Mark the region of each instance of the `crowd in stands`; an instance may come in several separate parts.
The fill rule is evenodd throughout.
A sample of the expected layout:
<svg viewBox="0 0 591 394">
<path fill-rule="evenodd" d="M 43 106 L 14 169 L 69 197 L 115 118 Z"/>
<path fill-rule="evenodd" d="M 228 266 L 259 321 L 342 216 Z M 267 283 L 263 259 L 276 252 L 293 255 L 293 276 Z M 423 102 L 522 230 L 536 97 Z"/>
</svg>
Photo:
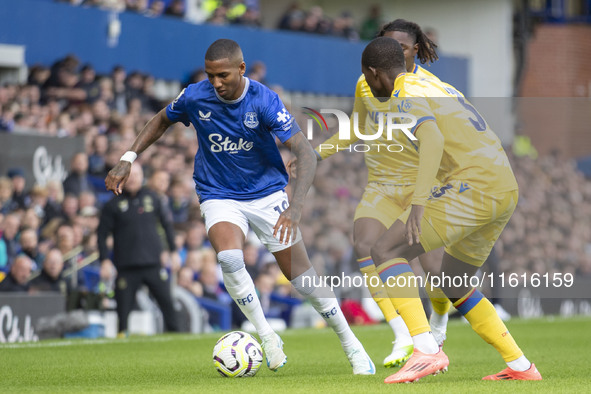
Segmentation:
<svg viewBox="0 0 591 394">
<path fill-rule="evenodd" d="M 194 23 L 206 23 L 218 25 L 232 24 L 255 27 L 261 27 L 261 19 L 257 0 L 201 0 L 197 1 L 177 0 L 55 0 L 78 6 L 96 7 L 119 12 L 131 12 L 150 17 L 159 17 L 163 16 L 181 19 Z"/>
<path fill-rule="evenodd" d="M 137 13 L 149 17 L 156 17 L 165 16 L 182 19 L 194 23 L 205 23 L 217 25 L 227 25 L 232 24 L 253 27 L 261 27 L 262 23 L 258 0 L 202 0 L 198 1 L 176 0 L 55 0 L 78 6 L 98 7 L 104 9 Z M 346 10 L 334 15 L 328 15 L 321 6 L 316 5 L 305 9 L 296 1 L 289 5 L 277 24 L 277 29 L 307 33 L 340 37 L 350 40 L 371 40 L 382 25 L 381 9 L 377 4 L 369 7 L 368 14 L 358 27 L 351 12 Z"/>
<path fill-rule="evenodd" d="M 529 156 L 512 157 L 512 164 L 520 189 L 520 194 L 518 206 L 496 246 L 500 257 L 500 271 L 505 272 L 528 273 L 569 273 L 579 276 L 591 277 L 591 229 L 589 225 L 591 218 L 591 181 L 576 169 L 575 161 L 564 158 L 557 153 L 535 159 Z"/>
<path fill-rule="evenodd" d="M 97 76 L 91 65 L 81 65 L 75 56 L 70 55 L 50 67 L 32 66 L 26 85 L 0 85 L 0 132 L 15 133 L 31 132 L 58 137 L 83 136 L 86 150 L 74 154 L 69 165 L 69 175 L 63 180 L 51 180 L 46 185 L 27 184 L 23 168 L 10 168 L 0 176 L 0 269 L 5 275 L 0 288 L 33 292 L 49 289 L 64 292 L 101 292 L 107 295 L 112 287 L 113 273 L 99 271 L 96 233 L 102 204 L 112 196 L 104 190 L 104 177 L 130 145 L 143 126 L 167 102 L 159 102 L 152 93 L 153 78 L 118 66 L 108 75 Z M 501 272 L 566 272 L 590 276 L 591 270 L 591 182 L 577 171 L 573 161 L 553 155 L 537 158 L 510 156 L 520 187 L 519 205 L 497 245 Z M 175 282 L 197 297 L 207 298 L 228 306 L 234 305 L 224 289 L 214 251 L 208 241 L 192 179 L 194 154 L 198 148 L 194 130 L 177 123 L 161 139 L 138 158 L 146 175 L 146 185 L 157 193 L 169 208 L 176 233 L 177 257 L 164 253 L 161 262 L 171 272 Z M 320 275 L 352 274 L 358 271 L 352 249 L 352 224 L 354 212 L 367 180 L 362 154 L 343 152 L 319 163 L 315 181 L 304 209 L 301 230 L 312 261 Z M 252 235 L 244 250 L 247 268 L 257 283 L 266 313 L 282 317 L 289 305 L 279 300 L 290 294 L 290 285 L 278 270 L 273 258 Z M 249 68 L 248 74 L 254 79 L 264 80 L 264 64 Z M 290 110 L 302 126 L 306 119 L 297 107 Z M 203 71 L 197 71 L 191 81 L 204 79 Z M 284 149 L 282 154 L 286 163 L 292 154 Z"/>
</svg>

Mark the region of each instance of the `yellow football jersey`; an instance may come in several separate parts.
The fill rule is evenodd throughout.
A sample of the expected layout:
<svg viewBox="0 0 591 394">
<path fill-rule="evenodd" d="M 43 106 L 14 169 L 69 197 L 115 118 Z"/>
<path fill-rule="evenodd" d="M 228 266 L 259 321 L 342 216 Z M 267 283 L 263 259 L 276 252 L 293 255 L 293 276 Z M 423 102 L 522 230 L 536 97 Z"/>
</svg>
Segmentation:
<svg viewBox="0 0 591 394">
<path fill-rule="evenodd" d="M 368 181 L 396 185 L 411 185 L 415 183 L 418 166 L 417 143 L 410 140 L 399 130 L 394 136 L 394 141 L 387 140 L 385 133 L 376 140 L 362 141 L 364 146 L 358 146 L 358 152 L 365 151 L 365 160 L 368 171 Z M 386 119 L 378 115 L 387 113 L 390 109 L 391 104 L 387 101 L 383 102 L 374 97 L 369 86 L 365 80 L 363 73 L 357 81 L 353 113 L 357 113 L 359 130 L 362 134 L 375 135 L 381 126 L 385 130 Z M 352 131 L 351 138 L 346 140 L 339 139 L 338 132 L 315 149 L 323 160 L 324 159 L 339 151 L 347 150 L 349 146 L 360 140 Z M 437 77 L 419 65 L 415 65 L 414 74 L 423 78 L 429 78 L 439 81 Z M 351 130 L 353 130 L 354 119 L 351 115 Z"/>
<path fill-rule="evenodd" d="M 398 76 L 395 82 L 393 94 L 399 100 L 391 100 L 391 112 L 405 112 L 413 115 L 418 119 L 414 130 L 425 121 L 435 121 L 444 139 L 443 154 L 437 178 L 442 184 L 451 180 L 458 180 L 464 182 L 466 188 L 471 187 L 492 193 L 506 192 L 518 189 L 517 183 L 506 155 L 498 138 L 475 108 L 452 86 L 437 80 L 425 78 L 413 74 L 405 73 Z"/>
</svg>

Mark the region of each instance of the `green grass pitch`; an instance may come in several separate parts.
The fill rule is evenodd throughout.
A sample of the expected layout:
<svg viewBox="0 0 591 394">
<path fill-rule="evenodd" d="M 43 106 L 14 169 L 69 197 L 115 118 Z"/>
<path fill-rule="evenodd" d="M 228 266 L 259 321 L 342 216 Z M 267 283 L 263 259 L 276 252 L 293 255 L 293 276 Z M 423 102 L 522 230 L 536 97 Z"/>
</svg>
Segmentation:
<svg viewBox="0 0 591 394">
<path fill-rule="evenodd" d="M 376 376 L 354 376 L 335 335 L 330 330 L 293 330 L 282 333 L 288 358 L 287 365 L 274 374 L 263 366 L 254 378 L 223 378 L 215 371 L 211 357 L 213 346 L 222 333 L 202 335 L 164 335 L 152 337 L 135 337 L 119 340 L 68 340 L 46 341 L 34 344 L 0 345 L 1 392 L 123 392 L 226 393 L 283 393 L 288 392 L 313 393 L 452 392 L 591 392 L 591 381 L 589 377 L 589 361 L 591 320 L 587 318 L 557 319 L 513 320 L 508 323 L 510 330 L 526 354 L 537 366 L 545 379 L 540 382 L 482 382 L 482 376 L 500 371 L 506 366 L 494 349 L 479 338 L 466 323 L 456 320 L 450 323 L 447 340 L 444 348 L 450 359 L 449 371 L 444 375 L 426 377 L 413 384 L 385 385 L 383 379 L 398 369 L 384 369 L 381 362 L 391 349 L 392 333 L 386 324 L 353 328 L 376 363 L 377 371 Z"/>
</svg>

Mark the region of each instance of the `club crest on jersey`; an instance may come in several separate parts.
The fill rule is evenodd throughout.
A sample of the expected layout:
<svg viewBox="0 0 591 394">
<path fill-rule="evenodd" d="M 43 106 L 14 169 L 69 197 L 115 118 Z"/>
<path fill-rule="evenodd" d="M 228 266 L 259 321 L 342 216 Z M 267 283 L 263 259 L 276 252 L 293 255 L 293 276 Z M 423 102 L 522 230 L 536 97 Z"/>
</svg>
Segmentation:
<svg viewBox="0 0 591 394">
<path fill-rule="evenodd" d="M 204 113 L 200 110 L 197 112 L 199 112 L 200 120 L 209 121 L 211 121 L 210 117 L 211 115 L 211 111 Z"/>
<path fill-rule="evenodd" d="M 257 119 L 257 114 L 254 112 L 247 112 L 245 115 L 244 123 L 246 127 L 251 128 L 256 128 L 259 124 L 258 117 Z"/>
<path fill-rule="evenodd" d="M 399 112 L 408 113 L 412 107 L 412 104 L 410 100 L 403 100 L 397 105 Z"/>
</svg>

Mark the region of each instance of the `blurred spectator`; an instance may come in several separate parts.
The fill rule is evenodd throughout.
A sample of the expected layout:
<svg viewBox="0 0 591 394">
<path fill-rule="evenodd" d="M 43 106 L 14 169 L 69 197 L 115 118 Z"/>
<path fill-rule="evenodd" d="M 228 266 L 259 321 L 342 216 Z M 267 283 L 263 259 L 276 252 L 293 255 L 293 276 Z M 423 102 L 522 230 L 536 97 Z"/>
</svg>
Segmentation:
<svg viewBox="0 0 591 394">
<path fill-rule="evenodd" d="M 16 257 L 20 246 L 18 242 L 18 237 L 21 221 L 21 219 L 19 215 L 15 213 L 10 213 L 5 216 L 1 226 L 2 233 L 0 240 L 0 269 L 1 269 L 11 264 Z"/>
<path fill-rule="evenodd" d="M 266 85 L 267 83 L 265 79 L 267 71 L 266 67 L 264 63 L 260 61 L 254 61 L 250 67 L 249 72 L 246 76 L 251 79 Z"/>
<path fill-rule="evenodd" d="M 228 22 L 226 15 L 227 13 L 227 9 L 225 6 L 221 5 L 215 9 L 211 15 L 207 20 L 208 23 L 215 25 L 226 25 Z"/>
<path fill-rule="evenodd" d="M 94 206 L 87 206 L 79 210 L 79 214 L 76 218 L 76 224 L 82 228 L 84 236 L 95 234 L 99 224 L 99 217 L 100 211 Z"/>
<path fill-rule="evenodd" d="M 184 263 L 184 265 L 192 270 L 192 272 L 197 274 L 201 271 L 203 264 L 203 250 L 193 250 L 188 252 L 187 252 Z"/>
<path fill-rule="evenodd" d="M 285 306 L 273 301 L 272 296 L 274 292 L 275 284 L 275 279 L 272 275 L 265 273 L 260 273 L 254 280 L 256 290 L 260 300 L 261 306 L 266 317 L 280 318 Z"/>
<path fill-rule="evenodd" d="M 245 12 L 240 16 L 234 19 L 232 23 L 237 24 L 244 26 L 255 27 L 261 27 L 262 23 L 259 11 L 253 8 L 247 8 Z"/>
<path fill-rule="evenodd" d="M 171 0 L 164 12 L 164 15 L 180 18 L 183 18 L 185 13 L 185 4 L 184 0 Z"/>
<path fill-rule="evenodd" d="M 332 27 L 332 34 L 336 36 L 345 38 L 352 41 L 359 39 L 359 35 L 354 26 L 354 19 L 349 11 L 344 12 L 338 17 L 334 19 Z"/>
<path fill-rule="evenodd" d="M 179 252 L 180 255 L 183 262 L 186 261 L 186 258 L 189 252 L 193 251 L 197 251 L 201 249 L 204 244 L 206 237 L 206 232 L 205 225 L 202 221 L 198 221 L 190 224 L 187 230 L 186 235 L 185 243 L 183 247 Z M 216 261 L 214 258 L 214 262 Z"/>
<path fill-rule="evenodd" d="M 40 88 L 46 83 L 50 76 L 50 71 L 48 68 L 38 64 L 32 66 L 29 70 L 29 74 L 27 84 L 33 86 Z"/>
<path fill-rule="evenodd" d="M 65 269 L 69 270 L 71 273 L 66 279 L 69 287 L 74 289 L 78 287 L 78 275 L 74 272 L 77 270 L 79 261 L 82 259 L 82 246 L 77 242 L 74 228 L 71 224 L 61 223 L 57 229 L 55 245 L 60 252 L 62 253 Z"/>
<path fill-rule="evenodd" d="M 425 35 L 435 44 L 439 47 L 439 36 L 437 30 L 431 27 L 426 27 L 424 31 Z"/>
<path fill-rule="evenodd" d="M 30 203 L 30 198 L 26 192 L 26 181 L 24 169 L 16 167 L 18 168 L 10 168 L 7 174 L 12 182 L 12 188 L 13 192 L 12 197 L 12 201 L 18 205 L 18 209 L 25 209 Z"/>
<path fill-rule="evenodd" d="M 78 201 L 78 210 L 81 214 L 83 210 L 84 210 L 88 208 L 96 209 L 96 198 L 95 194 L 91 191 L 86 190 L 88 191 L 82 191 L 79 196 Z"/>
<path fill-rule="evenodd" d="M 244 246 L 243 253 L 245 265 L 247 271 L 252 278 L 256 278 L 258 275 L 260 270 L 259 263 L 259 248 L 255 243 L 247 241 Z"/>
<path fill-rule="evenodd" d="M 225 290 L 221 284 L 221 274 L 216 261 L 209 261 L 204 263 L 201 271 L 198 280 L 202 287 L 203 292 L 202 297 L 218 302 L 222 305 L 232 307 L 232 319 L 233 325 L 238 326 L 246 319 L 238 307 L 234 307 L 235 304 L 229 294 Z M 209 314 L 209 324 L 215 327 L 218 319 L 215 313 Z"/>
<path fill-rule="evenodd" d="M 22 255 L 18 255 L 11 265 L 9 273 L 0 284 L 0 292 L 25 292 L 29 290 L 29 279 L 32 269 L 32 263 L 28 256 Z"/>
<path fill-rule="evenodd" d="M 244 0 L 229 0 L 226 2 L 227 6 L 226 17 L 231 23 L 242 17 L 245 13 L 247 9 L 246 4 L 245 6 Z"/>
<path fill-rule="evenodd" d="M 173 222 L 175 223 L 186 222 L 188 219 L 190 202 L 188 193 L 186 189 L 184 181 L 180 179 L 175 179 L 170 183 L 169 194 L 169 207 L 172 214 Z"/>
<path fill-rule="evenodd" d="M 202 286 L 200 282 L 194 280 L 194 273 L 192 269 L 188 267 L 183 267 L 178 271 L 178 276 L 177 285 L 187 290 L 196 297 L 201 297 L 203 294 L 203 290 Z"/>
<path fill-rule="evenodd" d="M 64 193 L 78 197 L 82 191 L 92 191 L 92 186 L 88 178 L 88 172 L 89 162 L 87 154 L 83 152 L 78 152 L 72 157 L 70 165 L 70 172 L 63 183 Z"/>
<path fill-rule="evenodd" d="M 126 0 L 126 10 L 137 13 L 144 14 L 147 12 L 149 4 L 148 0 Z"/>
<path fill-rule="evenodd" d="M 12 181 L 7 177 L 0 177 L 0 214 L 6 214 L 13 211 L 18 209 L 19 205 L 12 199 L 13 193 L 13 188 Z"/>
<path fill-rule="evenodd" d="M 371 5 L 368 17 L 363 21 L 360 31 L 360 38 L 363 40 L 370 40 L 376 37 L 377 33 L 380 31 L 383 24 L 381 8 L 379 5 Z"/>
<path fill-rule="evenodd" d="M 220 276 L 218 270 L 217 263 L 213 262 L 209 262 L 204 264 L 199 275 L 199 281 L 202 286 L 203 292 L 203 297 L 222 302 L 223 303 L 229 305 L 233 303 L 230 296 L 225 291 L 221 285 L 220 280 Z"/>
<path fill-rule="evenodd" d="M 97 177 L 104 178 L 107 174 L 105 157 L 107 153 L 108 149 L 108 139 L 106 135 L 102 134 L 98 134 L 93 137 L 92 147 L 92 151 L 88 159 L 88 173 L 92 175 Z"/>
<path fill-rule="evenodd" d="M 62 203 L 61 210 L 61 218 L 66 223 L 70 224 L 74 222 L 79 209 L 79 202 L 76 196 L 71 194 L 67 194 L 64 198 Z"/>
<path fill-rule="evenodd" d="M 29 207 L 34 210 L 34 211 L 41 221 L 41 224 L 45 224 L 46 210 L 47 205 L 48 201 L 48 193 L 46 188 L 39 185 L 35 184 L 29 193 L 31 201 Z"/>
<path fill-rule="evenodd" d="M 100 94 L 99 84 L 96 79 L 96 73 L 93 67 L 89 64 L 85 64 L 80 71 L 80 78 L 75 87 L 84 91 L 85 95 L 84 101 L 91 103 L 97 100 Z"/>
<path fill-rule="evenodd" d="M 67 290 L 66 282 L 62 277 L 63 268 L 64 268 L 63 256 L 59 249 L 53 249 L 49 250 L 42 264 L 42 269 L 39 275 L 30 281 L 30 292 L 58 292 L 65 295 Z"/>
<path fill-rule="evenodd" d="M 193 71 L 187 80 L 184 86 L 188 86 L 189 84 L 193 84 L 204 80 L 207 79 L 207 76 L 204 70 L 205 69 L 200 68 Z"/>
<path fill-rule="evenodd" d="M 156 170 L 150 177 L 147 184 L 148 188 L 157 194 L 161 200 L 163 204 L 168 205 L 168 197 L 166 193 L 169 189 L 170 181 L 170 174 L 163 170 Z"/>
<path fill-rule="evenodd" d="M 62 205 L 64 198 L 64 194 L 62 182 L 55 180 L 51 180 L 46 184 L 47 196 L 47 202 L 44 207 L 45 215 L 43 224 L 46 224 L 55 218 L 61 217 L 62 213 Z"/>
<path fill-rule="evenodd" d="M 42 264 L 45 257 L 38 249 L 38 237 L 35 229 L 27 228 L 21 231 L 19 239 L 20 247 L 20 253 L 24 254 L 30 258 L 33 264 L 33 270 L 37 270 Z"/>
<path fill-rule="evenodd" d="M 134 71 L 129 74 L 126 79 L 126 95 L 127 105 L 130 106 L 133 100 L 136 99 L 139 101 L 140 107 L 140 114 L 143 108 L 148 108 L 149 104 L 149 100 L 144 91 L 144 77 L 139 71 Z M 127 112 L 131 113 L 132 111 L 128 108 Z"/>
<path fill-rule="evenodd" d="M 322 8 L 318 6 L 315 6 L 310 8 L 305 17 L 303 25 L 301 31 L 308 33 L 321 34 L 321 28 L 322 30 L 321 22 L 323 19 L 323 12 Z"/>
<path fill-rule="evenodd" d="M 112 102 L 110 106 L 112 110 L 113 109 L 121 115 L 125 114 L 127 111 L 127 95 L 126 80 L 127 74 L 123 66 L 118 65 L 112 68 L 111 74 L 111 78 L 110 80 L 112 83 L 110 87 L 110 91 L 112 92 Z M 155 0 L 152 5 L 163 2 Z M 109 89 L 109 87 L 105 86 L 104 89 Z"/>
<path fill-rule="evenodd" d="M 160 0 L 153 0 L 150 5 L 148 10 L 145 14 L 146 16 L 153 17 L 158 17 L 164 14 L 165 8 L 166 5 L 164 1 Z"/>
<path fill-rule="evenodd" d="M 314 34 L 327 35 L 331 35 L 344 38 L 350 40 L 359 40 L 359 34 L 355 27 L 355 23 L 352 14 L 348 11 L 344 11 L 332 19 L 325 14 L 321 6 L 313 6 L 306 12 L 302 11 L 297 3 L 292 3 L 289 7 L 285 14 L 281 18 L 277 28 L 284 30 L 299 31 Z M 372 37 L 376 35 L 377 27 L 372 33 Z"/>
<path fill-rule="evenodd" d="M 293 22 L 294 18 L 298 18 L 303 21 L 303 16 L 304 14 L 300 7 L 299 3 L 296 1 L 290 4 L 290 5 L 286 11 L 282 16 L 278 24 L 278 29 L 283 30 L 300 30 L 301 26 L 294 28 Z"/>
</svg>

